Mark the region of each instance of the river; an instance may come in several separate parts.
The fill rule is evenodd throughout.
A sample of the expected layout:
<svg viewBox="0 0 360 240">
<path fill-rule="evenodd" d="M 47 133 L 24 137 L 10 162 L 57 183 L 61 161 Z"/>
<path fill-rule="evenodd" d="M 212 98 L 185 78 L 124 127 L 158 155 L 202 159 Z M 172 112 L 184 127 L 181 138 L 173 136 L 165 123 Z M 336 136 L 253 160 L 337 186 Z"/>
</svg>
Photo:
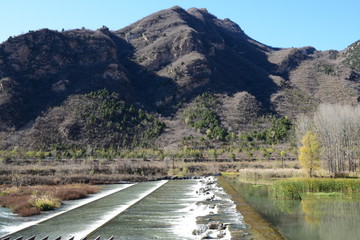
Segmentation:
<svg viewBox="0 0 360 240">
<path fill-rule="evenodd" d="M 207 236 L 216 239 L 251 239 L 247 226 L 244 222 L 241 214 L 237 211 L 234 203 L 222 188 L 218 186 L 213 178 L 203 179 L 146 182 L 129 185 L 113 185 L 105 186 L 102 192 L 86 199 L 68 202 L 60 209 L 33 217 L 21 218 L 13 214 L 7 209 L 1 209 L 0 236 L 11 234 L 12 239 L 21 236 L 28 237 L 35 235 L 40 238 L 47 236 L 51 238 L 61 236 L 65 239 L 74 236 L 76 240 L 88 236 L 92 238 L 99 236 L 106 238 L 113 236 L 117 239 L 145 240 L 150 239 L 177 239 L 182 240 L 201 239 Z"/>
<path fill-rule="evenodd" d="M 341 239 L 354 240 L 360 238 L 360 230 L 359 226 L 360 220 L 360 194 L 345 195 L 338 197 L 334 196 L 324 197 L 309 197 L 302 200 L 282 200 L 272 198 L 269 192 L 269 185 L 264 185 L 244 183 L 237 178 L 227 178 L 228 181 L 255 210 L 263 217 L 280 231 L 287 239 L 294 240 L 314 239 L 319 240 L 337 240 Z"/>
</svg>

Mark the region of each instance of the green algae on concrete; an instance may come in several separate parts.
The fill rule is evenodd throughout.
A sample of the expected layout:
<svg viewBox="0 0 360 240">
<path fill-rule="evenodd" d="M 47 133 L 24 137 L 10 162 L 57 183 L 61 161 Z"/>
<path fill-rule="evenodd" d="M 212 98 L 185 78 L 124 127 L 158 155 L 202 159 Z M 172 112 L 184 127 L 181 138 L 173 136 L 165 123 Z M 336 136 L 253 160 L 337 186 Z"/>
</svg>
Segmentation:
<svg viewBox="0 0 360 240">
<path fill-rule="evenodd" d="M 241 195 L 240 193 L 236 191 L 226 179 L 221 175 L 218 179 L 219 184 L 231 197 L 231 198 L 235 203 L 238 211 L 243 215 L 245 223 L 249 225 L 249 229 L 253 239 L 260 240 L 281 240 L 285 239 L 274 226 L 273 226 L 257 213 L 255 209 L 251 207 Z M 236 238 L 236 233 L 231 233 L 235 240 Z"/>
</svg>

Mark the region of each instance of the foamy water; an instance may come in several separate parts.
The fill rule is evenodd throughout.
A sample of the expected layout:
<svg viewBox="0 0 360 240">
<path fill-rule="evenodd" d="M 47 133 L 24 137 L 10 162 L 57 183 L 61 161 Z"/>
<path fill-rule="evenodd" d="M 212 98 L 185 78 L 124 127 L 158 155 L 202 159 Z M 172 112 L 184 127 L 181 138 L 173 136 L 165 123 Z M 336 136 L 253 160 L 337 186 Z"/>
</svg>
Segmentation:
<svg viewBox="0 0 360 240">
<path fill-rule="evenodd" d="M 235 225 L 239 227 L 245 228 L 242 215 L 236 210 L 236 205 L 225 192 L 222 188 L 218 186 L 214 177 L 210 177 L 199 180 L 196 185 L 190 186 L 186 206 L 182 209 L 178 211 L 184 214 L 182 219 L 175 223 L 172 230 L 179 236 L 181 236 L 185 239 L 204 239 L 205 237 L 211 239 L 222 239 L 224 240 L 231 239 L 231 233 L 228 226 L 231 225 Z M 215 221 L 217 222 L 205 222 L 200 217 L 209 218 L 209 216 L 217 216 L 216 218 L 227 222 Z M 214 229 L 211 225 L 217 226 L 218 223 L 218 228 Z"/>
<path fill-rule="evenodd" d="M 202 184 L 199 179 L 196 185 L 189 187 L 189 193 L 184 198 L 186 202 L 184 208 L 177 211 L 183 214 L 183 217 L 178 220 L 178 222 L 175 222 L 173 226 L 173 230 L 176 235 L 185 237 L 189 239 L 194 238 L 193 231 L 197 227 L 196 218 L 199 216 L 204 216 L 208 213 L 208 209 L 205 205 L 200 205 L 197 203 L 204 200 L 204 196 L 196 194 L 196 191 L 201 188 Z"/>
</svg>

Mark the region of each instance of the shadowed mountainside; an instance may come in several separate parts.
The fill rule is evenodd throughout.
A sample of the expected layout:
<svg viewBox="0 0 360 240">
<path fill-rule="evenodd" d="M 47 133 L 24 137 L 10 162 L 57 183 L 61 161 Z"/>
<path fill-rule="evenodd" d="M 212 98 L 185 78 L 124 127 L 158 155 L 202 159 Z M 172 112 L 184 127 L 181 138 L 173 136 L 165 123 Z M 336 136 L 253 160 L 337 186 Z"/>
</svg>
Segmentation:
<svg viewBox="0 0 360 240">
<path fill-rule="evenodd" d="M 49 148 L 53 146 L 90 145 L 105 147 L 113 146 L 121 147 L 149 146 L 160 143 L 164 146 L 176 144 L 185 137 L 205 135 L 184 122 L 184 113 L 188 113 L 202 94 L 209 93 L 217 99 L 216 104 L 211 111 L 219 126 L 235 134 L 254 127 L 251 123 L 264 114 L 270 114 L 295 118 L 297 114 L 313 111 L 320 102 L 358 104 L 360 97 L 360 43 L 356 42 L 343 51 L 318 51 L 311 47 L 284 49 L 269 47 L 252 39 L 236 24 L 228 19 L 221 20 L 203 9 L 194 8 L 186 10 L 176 6 L 150 15 L 120 30 L 112 31 L 105 27 L 95 30 L 79 29 L 59 32 L 45 29 L 10 38 L 0 45 L 0 148 L 18 146 L 36 148 Z"/>
</svg>

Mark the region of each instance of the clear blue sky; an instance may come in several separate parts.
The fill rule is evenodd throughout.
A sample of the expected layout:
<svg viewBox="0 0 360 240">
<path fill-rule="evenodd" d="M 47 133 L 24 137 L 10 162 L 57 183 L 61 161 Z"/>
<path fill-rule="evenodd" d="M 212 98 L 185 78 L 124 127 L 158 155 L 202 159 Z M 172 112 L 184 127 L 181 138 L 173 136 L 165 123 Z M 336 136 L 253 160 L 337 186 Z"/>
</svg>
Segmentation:
<svg viewBox="0 0 360 240">
<path fill-rule="evenodd" d="M 229 18 L 236 23 L 251 37 L 265 44 L 275 47 L 292 47 L 313 46 L 319 50 L 337 49 L 342 50 L 352 43 L 360 39 L 360 0 L 304 0 L 300 1 L 284 0 L 183 0 L 179 1 L 169 0 L 0 0 L 1 13 L 0 18 L 0 42 L 4 41 L 10 36 L 15 36 L 29 31 L 44 28 L 61 30 L 63 27 L 65 30 L 84 27 L 90 29 L 98 29 L 104 24 L 112 30 L 120 29 L 151 13 L 177 5 L 186 9 L 192 7 L 205 8 L 220 19 Z"/>
</svg>

